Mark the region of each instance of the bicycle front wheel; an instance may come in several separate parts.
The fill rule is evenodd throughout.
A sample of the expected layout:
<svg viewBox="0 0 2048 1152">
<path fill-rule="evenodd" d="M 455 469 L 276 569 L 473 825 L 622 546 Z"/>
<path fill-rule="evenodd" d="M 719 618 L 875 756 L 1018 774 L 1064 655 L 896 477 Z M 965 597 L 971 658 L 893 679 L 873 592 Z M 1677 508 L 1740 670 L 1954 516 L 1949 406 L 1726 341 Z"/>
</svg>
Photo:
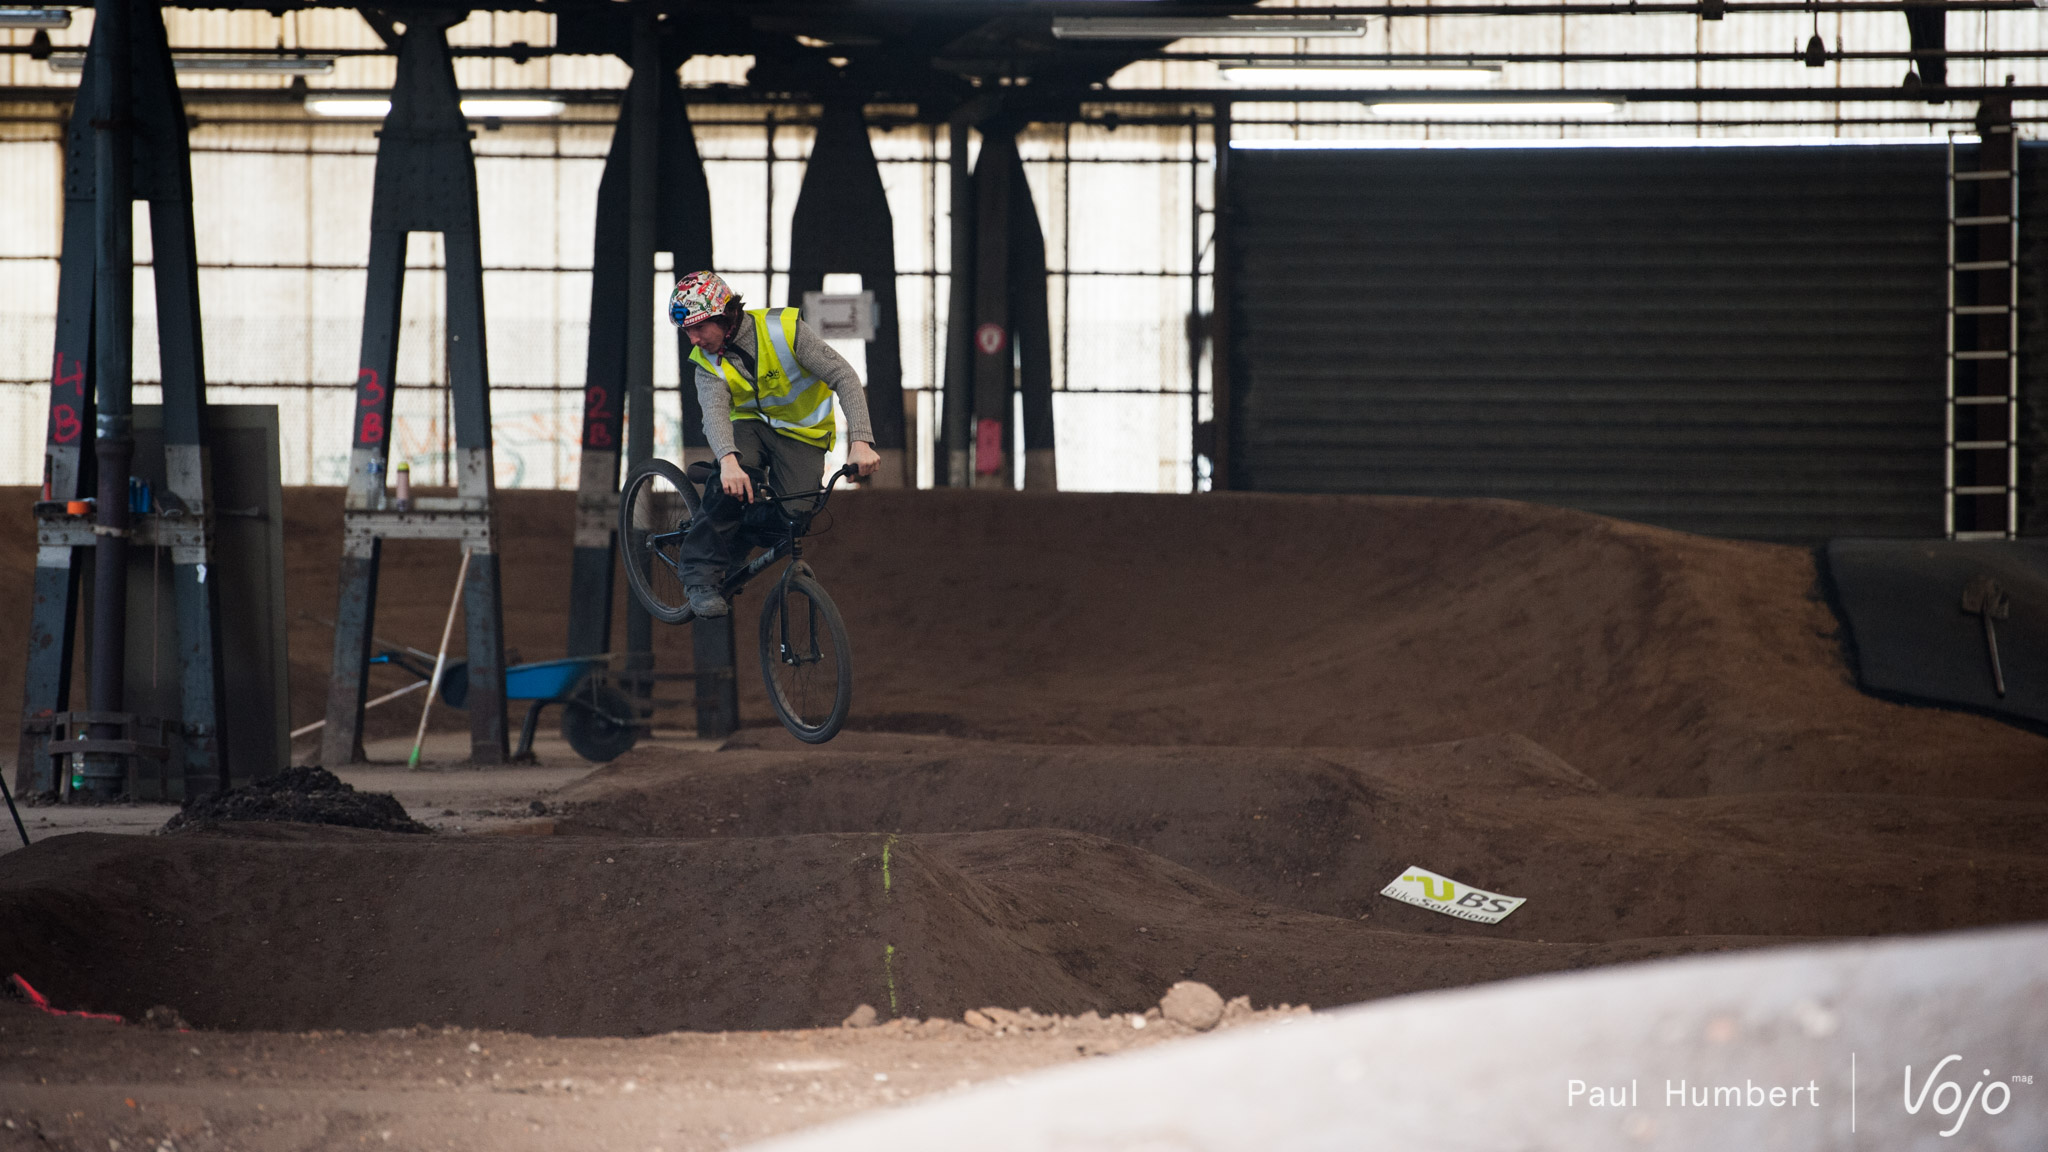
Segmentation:
<svg viewBox="0 0 2048 1152">
<path fill-rule="evenodd" d="M 629 585 L 641 605 L 655 618 L 669 624 L 681 624 L 691 617 L 682 568 L 682 538 L 699 507 L 696 492 L 677 465 L 663 459 L 649 459 L 631 469 L 622 488 L 619 510 L 618 541 Z"/>
<path fill-rule="evenodd" d="M 766 599 L 760 623 L 760 657 L 768 694 L 780 721 L 790 733 L 806 743 L 822 743 L 833 738 L 845 721 L 851 703 L 852 660 L 845 627 L 835 605 L 812 577 L 798 572 L 773 586 Z"/>
</svg>

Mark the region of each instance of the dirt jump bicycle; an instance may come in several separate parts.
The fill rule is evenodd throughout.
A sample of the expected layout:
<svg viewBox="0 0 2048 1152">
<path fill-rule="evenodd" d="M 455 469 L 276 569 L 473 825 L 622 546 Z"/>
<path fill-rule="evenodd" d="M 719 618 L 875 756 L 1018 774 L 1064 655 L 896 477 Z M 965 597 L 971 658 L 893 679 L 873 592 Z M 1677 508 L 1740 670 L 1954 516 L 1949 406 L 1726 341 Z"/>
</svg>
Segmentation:
<svg viewBox="0 0 2048 1152">
<path fill-rule="evenodd" d="M 730 602 L 755 578 L 780 560 L 788 560 L 765 597 L 759 625 L 759 652 L 762 672 L 772 706 L 784 727 L 799 740 L 819 744 L 834 738 L 845 721 L 851 702 L 852 662 L 845 626 L 837 609 L 802 556 L 802 541 L 840 482 L 858 473 L 848 464 L 815 491 L 775 494 L 758 470 L 748 469 L 757 494 L 744 513 L 738 538 L 742 548 L 767 550 L 726 574 L 719 591 Z M 620 497 L 618 537 L 630 588 L 642 606 L 657 620 L 676 625 L 692 620 L 682 569 L 682 543 L 701 506 L 700 487 L 716 482 L 716 466 L 704 461 L 691 466 L 688 474 L 668 460 L 648 459 L 628 472 Z M 804 511 L 798 503 L 817 496 L 816 505 Z"/>
</svg>

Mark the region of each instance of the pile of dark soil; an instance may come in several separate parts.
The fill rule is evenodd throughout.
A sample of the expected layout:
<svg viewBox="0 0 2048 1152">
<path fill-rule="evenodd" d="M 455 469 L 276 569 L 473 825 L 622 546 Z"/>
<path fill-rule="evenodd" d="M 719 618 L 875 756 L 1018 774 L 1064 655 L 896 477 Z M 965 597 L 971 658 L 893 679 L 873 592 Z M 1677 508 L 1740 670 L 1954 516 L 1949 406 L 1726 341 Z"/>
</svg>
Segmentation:
<svg viewBox="0 0 2048 1152">
<path fill-rule="evenodd" d="M 299 767 L 246 786 L 191 799 L 163 827 L 164 834 L 242 822 L 283 822 L 337 826 L 403 833 L 430 833 L 432 829 L 413 820 L 392 794 L 361 792 L 319 767 Z"/>
</svg>

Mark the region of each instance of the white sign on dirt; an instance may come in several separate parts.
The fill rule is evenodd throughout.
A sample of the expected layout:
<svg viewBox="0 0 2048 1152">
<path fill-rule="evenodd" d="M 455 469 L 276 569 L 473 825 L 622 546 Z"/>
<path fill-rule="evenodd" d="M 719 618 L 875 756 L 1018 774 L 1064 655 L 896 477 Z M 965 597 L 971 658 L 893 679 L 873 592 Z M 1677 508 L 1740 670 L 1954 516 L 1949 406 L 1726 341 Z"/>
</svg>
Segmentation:
<svg viewBox="0 0 2048 1152">
<path fill-rule="evenodd" d="M 1381 895 L 1457 918 L 1482 923 L 1497 923 L 1523 904 L 1526 899 L 1486 891 L 1456 882 L 1447 877 L 1418 867 L 1411 866 L 1381 891 Z"/>
</svg>

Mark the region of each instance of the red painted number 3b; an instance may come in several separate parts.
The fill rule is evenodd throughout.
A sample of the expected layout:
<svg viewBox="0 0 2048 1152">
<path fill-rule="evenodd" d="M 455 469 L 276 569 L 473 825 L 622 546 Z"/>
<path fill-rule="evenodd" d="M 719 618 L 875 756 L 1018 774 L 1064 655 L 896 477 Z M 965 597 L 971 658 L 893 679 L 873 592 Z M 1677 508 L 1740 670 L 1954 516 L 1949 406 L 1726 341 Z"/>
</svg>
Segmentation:
<svg viewBox="0 0 2048 1152">
<path fill-rule="evenodd" d="M 386 394 L 378 373 L 375 369 L 365 368 L 360 370 L 358 382 L 359 394 L 359 421 L 356 443 L 360 445 L 372 445 L 381 443 L 385 437 L 385 420 L 380 409 Z"/>
</svg>

